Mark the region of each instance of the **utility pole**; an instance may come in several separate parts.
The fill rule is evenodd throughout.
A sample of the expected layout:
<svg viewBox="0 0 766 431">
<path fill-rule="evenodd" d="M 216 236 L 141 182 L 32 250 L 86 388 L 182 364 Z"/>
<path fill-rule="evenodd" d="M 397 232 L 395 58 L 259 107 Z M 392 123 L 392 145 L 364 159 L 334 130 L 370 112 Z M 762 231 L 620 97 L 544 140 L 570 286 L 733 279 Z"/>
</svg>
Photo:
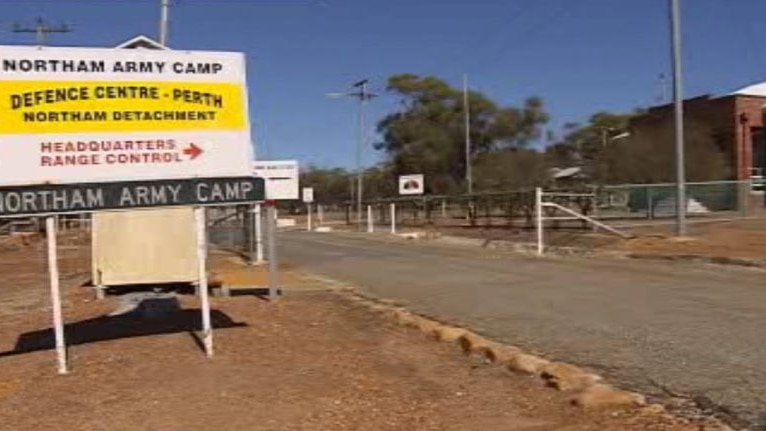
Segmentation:
<svg viewBox="0 0 766 431">
<path fill-rule="evenodd" d="M 370 97 L 367 88 L 368 80 L 367 79 L 354 83 L 353 87 L 359 88 L 359 98 L 360 102 L 359 109 L 359 136 L 356 154 L 357 180 L 357 193 L 356 197 L 357 215 L 357 222 L 360 232 L 362 227 L 362 214 L 363 192 L 363 163 L 362 158 L 363 154 L 363 150 L 366 146 L 365 119 L 366 109 L 366 105 Z"/>
<path fill-rule="evenodd" d="M 168 47 L 168 32 L 169 14 L 170 0 L 160 0 L 161 4 L 161 14 L 159 28 L 159 43 L 164 46 Z"/>
<path fill-rule="evenodd" d="M 46 43 L 46 36 L 51 33 L 67 33 L 73 31 L 68 25 L 55 26 L 51 26 L 45 23 L 45 21 L 42 17 L 38 17 L 33 27 L 24 27 L 17 23 L 14 24 L 12 31 L 15 33 L 35 33 L 36 37 L 36 44 L 43 47 Z"/>
<path fill-rule="evenodd" d="M 465 72 L 463 75 L 463 95 L 464 117 L 465 141 L 465 160 L 466 168 L 465 172 L 467 184 L 467 191 L 469 195 L 473 193 L 472 167 L 471 158 L 470 122 L 470 111 L 468 87 L 468 77 Z"/>
<path fill-rule="evenodd" d="M 686 200 L 685 177 L 684 143 L 683 103 L 682 90 L 681 31 L 680 0 L 669 0 L 672 47 L 673 91 L 675 112 L 675 137 L 677 193 L 676 211 L 677 221 L 676 232 L 679 237 L 686 236 Z"/>
<path fill-rule="evenodd" d="M 363 197 L 363 177 L 364 173 L 362 163 L 363 150 L 366 146 L 366 106 L 370 99 L 378 96 L 368 90 L 369 79 L 364 79 L 351 86 L 359 90 L 345 93 L 330 93 L 326 96 L 335 98 L 340 97 L 354 97 L 359 99 L 358 130 L 358 139 L 356 151 L 356 167 L 357 173 L 356 196 L 356 215 L 357 227 L 361 232 L 363 225 L 362 207 Z"/>
</svg>

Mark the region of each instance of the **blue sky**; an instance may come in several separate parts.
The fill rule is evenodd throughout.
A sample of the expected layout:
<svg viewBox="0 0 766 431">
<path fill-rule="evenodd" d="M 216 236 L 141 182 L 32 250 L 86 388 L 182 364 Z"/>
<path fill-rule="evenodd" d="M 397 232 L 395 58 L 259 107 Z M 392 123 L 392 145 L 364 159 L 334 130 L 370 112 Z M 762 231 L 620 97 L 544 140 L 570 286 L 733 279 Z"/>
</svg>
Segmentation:
<svg viewBox="0 0 766 431">
<path fill-rule="evenodd" d="M 342 91 L 358 79 L 370 78 L 375 90 L 382 92 L 388 75 L 404 72 L 435 75 L 459 85 L 463 71 L 469 74 L 472 88 L 482 91 L 503 104 L 516 104 L 532 94 L 543 98 L 553 118 L 549 126 L 555 133 L 565 122 L 582 121 L 599 110 L 625 111 L 654 104 L 661 93 L 658 76 L 669 72 L 667 0 L 172 0 L 170 46 L 177 49 L 244 51 L 247 55 L 253 133 L 259 158 L 291 158 L 322 166 L 352 166 L 354 153 L 356 105 L 353 100 L 334 100 L 324 97 L 326 92 Z M 766 4 L 763 0 L 682 0 L 684 24 L 685 95 L 721 94 L 754 82 L 766 80 L 766 49 L 760 47 Z M 0 0 L 0 14 L 9 30 L 14 20 L 29 25 L 39 15 L 53 23 L 70 23 L 77 31 L 50 37 L 50 45 L 77 45 L 112 46 L 139 33 L 156 36 L 160 0 Z M 386 95 L 372 102 L 369 113 L 374 120 L 395 108 L 395 99 Z M 0 31 L 0 44 L 32 43 L 33 36 Z M 365 152 L 367 165 L 382 157 L 370 148 Z"/>
</svg>

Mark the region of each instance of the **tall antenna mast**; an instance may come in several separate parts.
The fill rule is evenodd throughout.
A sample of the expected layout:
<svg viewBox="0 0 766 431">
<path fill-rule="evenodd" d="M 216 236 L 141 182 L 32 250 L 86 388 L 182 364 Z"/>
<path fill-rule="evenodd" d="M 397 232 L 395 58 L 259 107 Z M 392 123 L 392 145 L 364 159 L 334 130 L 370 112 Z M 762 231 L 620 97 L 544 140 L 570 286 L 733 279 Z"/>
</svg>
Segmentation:
<svg viewBox="0 0 766 431">
<path fill-rule="evenodd" d="M 43 47 L 46 43 L 47 35 L 53 33 L 66 33 L 74 31 L 71 27 L 65 24 L 58 26 L 52 26 L 46 23 L 42 17 L 38 17 L 34 26 L 28 27 L 24 27 L 18 23 L 14 23 L 12 30 L 15 33 L 35 33 L 36 37 L 36 44 Z"/>
</svg>

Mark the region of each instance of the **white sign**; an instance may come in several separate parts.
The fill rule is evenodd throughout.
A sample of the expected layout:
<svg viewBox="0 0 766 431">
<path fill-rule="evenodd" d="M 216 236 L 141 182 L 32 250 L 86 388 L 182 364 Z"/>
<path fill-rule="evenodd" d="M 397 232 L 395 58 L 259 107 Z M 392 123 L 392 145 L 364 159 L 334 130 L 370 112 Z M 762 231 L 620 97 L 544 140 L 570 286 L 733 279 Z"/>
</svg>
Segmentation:
<svg viewBox="0 0 766 431">
<path fill-rule="evenodd" d="M 63 48 L 0 46 L 0 185 L 88 182 L 240 176 L 251 175 L 250 162 L 253 158 L 248 114 L 244 56 L 240 53 L 86 48 Z"/>
<path fill-rule="evenodd" d="M 299 166 L 297 161 L 257 161 L 253 163 L 254 176 L 264 178 L 265 182 L 266 195 L 266 199 L 271 200 L 295 200 L 299 199 Z"/>
<path fill-rule="evenodd" d="M 314 200 L 314 190 L 315 189 L 306 187 L 302 189 L 302 195 L 304 204 L 305 203 L 312 203 Z"/>
<path fill-rule="evenodd" d="M 416 174 L 414 175 L 403 175 L 399 177 L 399 195 L 420 195 L 424 193 L 424 176 L 421 174 Z"/>
</svg>

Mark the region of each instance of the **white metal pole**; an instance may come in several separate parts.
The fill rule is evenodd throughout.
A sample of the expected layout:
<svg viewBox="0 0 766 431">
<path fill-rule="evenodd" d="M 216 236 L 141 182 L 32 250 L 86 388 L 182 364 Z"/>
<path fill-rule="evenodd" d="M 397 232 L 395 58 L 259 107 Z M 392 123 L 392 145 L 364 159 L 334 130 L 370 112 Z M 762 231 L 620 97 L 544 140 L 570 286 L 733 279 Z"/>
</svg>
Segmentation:
<svg viewBox="0 0 766 431">
<path fill-rule="evenodd" d="M 198 271 L 198 284 L 201 302 L 203 338 L 203 340 L 206 355 L 209 359 L 213 357 L 213 336 L 212 332 L 210 311 L 207 272 L 207 251 L 205 221 L 205 211 L 204 207 L 198 207 L 194 209 L 196 225 L 197 247 Z"/>
<path fill-rule="evenodd" d="M 311 203 L 307 203 L 307 231 L 311 232 L 312 230 L 312 205 Z"/>
<path fill-rule="evenodd" d="M 676 176 L 676 202 L 676 224 L 677 236 L 686 236 L 686 213 L 687 209 L 685 181 L 684 136 L 682 83 L 681 34 L 680 0 L 669 0 L 670 12 L 672 47 L 673 84 L 675 128 Z"/>
<path fill-rule="evenodd" d="M 372 210 L 372 206 L 368 204 L 367 209 L 367 232 L 370 233 L 374 232 L 374 224 Z"/>
<path fill-rule="evenodd" d="M 56 220 L 54 216 L 47 216 L 46 221 L 47 250 L 52 306 L 55 341 L 59 374 L 68 374 L 66 348 L 63 323 L 59 276 L 59 271 L 57 257 Z"/>
<path fill-rule="evenodd" d="M 167 46 L 168 42 L 168 30 L 169 12 L 170 0 L 161 0 L 161 13 L 159 33 L 159 41 L 162 46 Z"/>
<path fill-rule="evenodd" d="M 272 201 L 267 203 L 267 225 L 266 223 L 268 246 L 268 300 L 276 300 L 278 296 L 279 275 L 278 270 L 277 239 L 277 232 L 276 203 Z"/>
<path fill-rule="evenodd" d="M 395 234 L 396 232 L 396 204 L 391 202 L 390 206 L 390 210 L 391 228 L 391 234 Z"/>
<path fill-rule="evenodd" d="M 466 165 L 465 172 L 467 184 L 467 190 L 468 194 L 473 194 L 473 180 L 472 176 L 471 153 L 470 124 L 470 109 L 468 87 L 468 76 L 464 72 L 463 77 L 463 94 L 464 116 L 465 142 L 465 163 Z"/>
<path fill-rule="evenodd" d="M 256 203 L 254 208 L 255 230 L 256 259 L 256 263 L 262 263 L 264 259 L 263 241 L 262 222 L 262 208 L 260 203 Z"/>
<path fill-rule="evenodd" d="M 542 255 L 544 250 L 544 246 L 543 241 L 544 241 L 543 232 L 544 227 L 543 222 L 542 189 L 538 187 L 535 190 L 535 202 L 536 220 L 537 242 L 537 254 Z"/>
</svg>

